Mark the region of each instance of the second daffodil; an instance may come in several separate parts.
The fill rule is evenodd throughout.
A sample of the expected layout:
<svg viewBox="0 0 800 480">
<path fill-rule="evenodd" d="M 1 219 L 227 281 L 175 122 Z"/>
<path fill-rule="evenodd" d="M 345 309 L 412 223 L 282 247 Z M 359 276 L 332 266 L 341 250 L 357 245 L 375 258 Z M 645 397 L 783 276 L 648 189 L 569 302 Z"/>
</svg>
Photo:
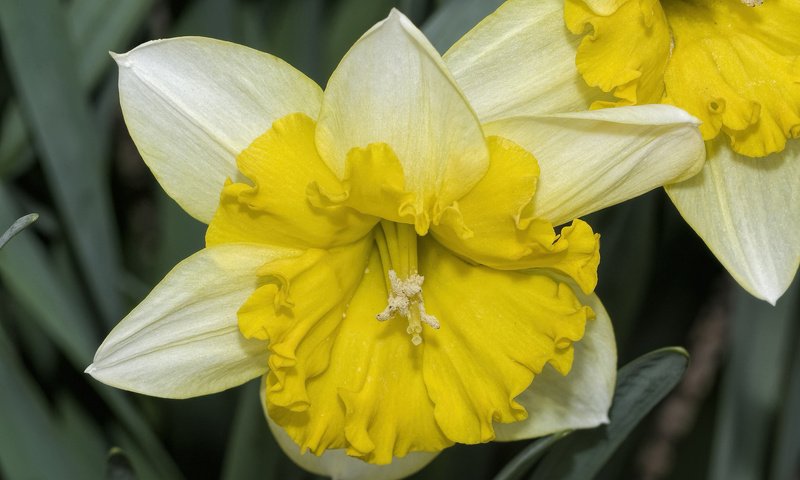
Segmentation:
<svg viewBox="0 0 800 480">
<path fill-rule="evenodd" d="M 565 0 L 565 21 L 574 34 L 593 29 L 577 48 L 577 66 L 587 83 L 613 93 L 619 104 L 665 103 L 679 106 L 699 118 L 709 157 L 702 173 L 689 181 L 667 187 L 667 192 L 682 215 L 736 279 L 749 292 L 774 304 L 792 282 L 800 264 L 800 140 L 792 140 L 800 136 L 800 2 L 793 0 L 572 0 Z"/>
<path fill-rule="evenodd" d="M 151 395 L 182 398 L 218 392 L 262 375 L 262 398 L 271 427 L 286 452 L 307 469 L 339 478 L 396 478 L 413 472 L 451 444 L 528 438 L 566 429 L 591 427 L 606 422 L 615 379 L 615 345 L 608 317 L 595 295 L 599 235 L 577 217 L 695 173 L 702 164 L 703 147 L 696 120 L 674 106 L 651 106 L 546 116 L 502 116 L 503 100 L 494 92 L 466 95 L 437 52 L 408 19 L 395 10 L 356 42 L 332 75 L 325 90 L 280 59 L 240 46 L 199 37 L 150 42 L 115 58 L 120 68 L 120 94 L 125 120 L 141 154 L 165 190 L 191 215 L 208 224 L 205 248 L 179 264 L 108 336 L 87 372 L 109 385 Z"/>
<path fill-rule="evenodd" d="M 525 105 L 527 112 L 543 113 L 612 106 L 660 103 L 679 106 L 702 121 L 701 131 L 707 143 L 708 160 L 700 174 L 684 182 L 668 185 L 666 191 L 678 210 L 736 280 L 751 294 L 774 304 L 792 282 L 800 265 L 800 18 L 800 3 L 796 0 L 511 0 L 465 37 L 467 45 L 475 38 L 492 37 L 492 55 L 487 55 L 485 46 L 474 52 L 457 44 L 449 54 L 461 69 L 491 69 L 498 54 L 521 59 L 517 71 L 535 71 L 524 88 L 516 71 L 499 78 L 489 75 L 483 88 L 513 84 L 516 103 Z M 553 96 L 553 84 L 564 86 Z"/>
</svg>

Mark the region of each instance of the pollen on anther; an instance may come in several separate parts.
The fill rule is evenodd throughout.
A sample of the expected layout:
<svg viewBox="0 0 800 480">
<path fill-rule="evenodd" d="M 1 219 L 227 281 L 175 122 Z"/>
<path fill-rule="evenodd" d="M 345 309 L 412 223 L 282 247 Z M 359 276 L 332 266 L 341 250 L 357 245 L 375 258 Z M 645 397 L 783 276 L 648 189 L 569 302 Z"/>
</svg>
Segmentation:
<svg viewBox="0 0 800 480">
<path fill-rule="evenodd" d="M 425 308 L 422 292 L 422 285 L 425 278 L 415 273 L 404 279 L 399 278 L 394 270 L 389 270 L 388 274 L 391 290 L 388 296 L 386 308 L 375 316 L 378 321 L 385 321 L 397 316 L 405 317 L 408 322 L 407 333 L 412 336 L 412 342 L 415 346 L 421 344 L 422 340 L 421 335 L 423 323 L 437 330 L 441 326 L 435 316 L 428 314 Z"/>
</svg>

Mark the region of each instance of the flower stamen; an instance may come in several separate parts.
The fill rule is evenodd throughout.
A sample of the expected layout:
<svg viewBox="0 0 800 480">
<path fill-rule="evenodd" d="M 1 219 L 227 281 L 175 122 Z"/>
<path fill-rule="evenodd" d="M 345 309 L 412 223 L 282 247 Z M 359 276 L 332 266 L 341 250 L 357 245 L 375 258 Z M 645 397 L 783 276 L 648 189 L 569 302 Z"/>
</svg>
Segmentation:
<svg viewBox="0 0 800 480">
<path fill-rule="evenodd" d="M 424 304 L 422 293 L 423 276 L 414 273 L 405 279 L 400 279 L 394 270 L 389 270 L 388 274 L 391 287 L 386 308 L 380 313 L 376 315 L 377 320 L 385 321 L 398 315 L 405 317 L 408 321 L 407 333 L 412 336 L 412 342 L 416 347 L 422 343 L 421 333 L 423 323 L 435 329 L 439 329 L 440 325 L 436 317 L 427 313 Z"/>
</svg>

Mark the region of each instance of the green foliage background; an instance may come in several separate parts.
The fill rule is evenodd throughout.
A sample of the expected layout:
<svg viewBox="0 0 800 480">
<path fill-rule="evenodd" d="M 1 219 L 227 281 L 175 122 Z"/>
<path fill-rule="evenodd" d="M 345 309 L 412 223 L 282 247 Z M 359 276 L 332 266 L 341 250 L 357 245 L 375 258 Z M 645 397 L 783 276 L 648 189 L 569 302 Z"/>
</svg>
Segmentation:
<svg viewBox="0 0 800 480">
<path fill-rule="evenodd" d="M 114 65 L 107 51 L 125 51 L 148 39 L 182 35 L 203 35 L 239 42 L 282 57 L 322 85 L 343 54 L 360 35 L 395 6 L 407 14 L 442 51 L 501 2 L 497 0 L 64 0 L 0 0 L 0 233 L 25 213 L 38 212 L 39 220 L 0 249 L 0 478 L 130 478 L 132 471 L 140 478 L 312 478 L 282 455 L 263 421 L 255 383 L 209 397 L 178 401 L 144 397 L 105 387 L 82 373 L 103 337 L 176 263 L 203 246 L 203 226 L 183 213 L 160 189 L 138 155 L 121 118 Z M 678 388 L 634 429 L 599 474 L 599 478 L 746 479 L 800 479 L 800 313 L 797 280 L 775 308 L 753 299 L 736 286 L 659 190 L 587 219 L 602 236 L 599 294 L 615 322 L 621 365 L 651 350 L 668 345 L 685 345 L 693 358 Z M 414 478 L 524 478 L 533 462 L 545 454 L 535 478 L 552 478 L 611 433 L 611 428 L 568 441 L 550 438 L 532 445 L 524 442 L 452 447 Z M 659 400 L 652 392 L 627 399 L 635 412 L 638 398 Z M 672 385 L 653 375 L 647 385 Z"/>
</svg>

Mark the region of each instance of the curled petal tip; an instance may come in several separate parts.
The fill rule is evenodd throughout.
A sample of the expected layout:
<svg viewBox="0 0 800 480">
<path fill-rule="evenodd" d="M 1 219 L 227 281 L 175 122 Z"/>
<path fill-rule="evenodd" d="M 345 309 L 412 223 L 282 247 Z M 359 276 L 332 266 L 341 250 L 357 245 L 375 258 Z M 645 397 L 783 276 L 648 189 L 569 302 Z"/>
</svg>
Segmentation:
<svg viewBox="0 0 800 480">
<path fill-rule="evenodd" d="M 120 54 L 115 52 L 109 51 L 108 53 L 117 64 L 120 68 L 125 67 L 130 67 L 131 63 L 126 53 Z"/>
<path fill-rule="evenodd" d="M 782 286 L 779 284 L 767 282 L 751 282 L 749 286 L 742 285 L 746 291 L 755 297 L 766 302 L 774 307 L 786 292 L 789 287 L 789 285 Z"/>
<path fill-rule="evenodd" d="M 411 22 L 403 12 L 393 7 L 390 12 L 385 21 L 385 22 L 398 25 L 404 26 L 407 28 L 409 25 L 413 26 L 413 22 Z"/>
<path fill-rule="evenodd" d="M 404 17 L 404 15 L 397 8 L 393 7 L 390 11 L 390 12 L 387 18 L 390 19 L 394 19 L 398 20 Z"/>
<path fill-rule="evenodd" d="M 95 375 L 93 375 L 97 370 L 97 368 L 94 363 L 92 364 L 90 364 L 83 372 L 93 376 Z"/>
<path fill-rule="evenodd" d="M 780 298 L 782 296 L 783 292 L 777 293 L 777 294 L 773 292 L 766 292 L 764 293 L 763 294 L 763 300 L 770 304 L 771 306 L 775 307 L 777 302 Z"/>
</svg>

